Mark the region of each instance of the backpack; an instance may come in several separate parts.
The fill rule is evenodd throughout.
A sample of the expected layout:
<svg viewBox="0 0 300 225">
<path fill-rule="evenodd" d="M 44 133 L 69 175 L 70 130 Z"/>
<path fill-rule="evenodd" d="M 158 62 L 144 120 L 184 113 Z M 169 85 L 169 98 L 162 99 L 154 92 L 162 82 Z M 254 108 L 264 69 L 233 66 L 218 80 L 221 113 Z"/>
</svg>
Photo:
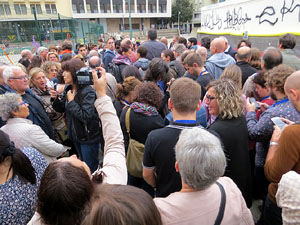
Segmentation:
<svg viewBox="0 0 300 225">
<path fill-rule="evenodd" d="M 111 73 L 115 78 L 118 84 L 119 83 L 123 83 L 123 78 L 121 74 L 121 70 L 118 64 L 116 64 L 113 62 L 111 63 L 109 63 L 108 66 L 108 73 Z"/>
</svg>

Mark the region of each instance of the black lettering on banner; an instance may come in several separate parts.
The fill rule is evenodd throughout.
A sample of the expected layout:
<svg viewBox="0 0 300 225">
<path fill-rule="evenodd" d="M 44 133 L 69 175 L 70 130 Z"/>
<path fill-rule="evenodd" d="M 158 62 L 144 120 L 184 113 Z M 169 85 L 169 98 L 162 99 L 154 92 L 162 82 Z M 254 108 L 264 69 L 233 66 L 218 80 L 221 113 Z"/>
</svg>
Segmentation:
<svg viewBox="0 0 300 225">
<path fill-rule="evenodd" d="M 289 8 L 287 7 L 286 6 L 286 1 L 284 0 L 283 6 L 282 7 L 280 11 L 280 12 L 282 15 L 282 22 L 284 19 L 285 14 L 289 13 L 293 13 L 293 12 L 298 6 L 300 9 L 300 4 L 298 4 L 294 6 L 294 0 L 292 0 L 291 4 Z M 300 10 L 299 8 L 298 18 L 298 22 L 300 22 Z"/>
<path fill-rule="evenodd" d="M 266 7 L 265 7 L 261 14 L 256 16 L 256 18 L 259 18 L 259 24 L 261 24 L 265 22 L 266 22 L 273 26 L 278 22 L 278 17 L 276 17 L 276 13 L 274 7 L 272 6 L 268 6 Z"/>
<path fill-rule="evenodd" d="M 202 26 L 205 28 L 209 28 L 207 29 L 213 30 L 217 25 L 218 29 L 221 29 L 222 25 L 222 21 L 219 16 L 220 15 L 215 14 L 215 12 L 213 11 L 210 13 L 208 13 L 204 15 L 204 20 L 202 24 Z"/>
</svg>

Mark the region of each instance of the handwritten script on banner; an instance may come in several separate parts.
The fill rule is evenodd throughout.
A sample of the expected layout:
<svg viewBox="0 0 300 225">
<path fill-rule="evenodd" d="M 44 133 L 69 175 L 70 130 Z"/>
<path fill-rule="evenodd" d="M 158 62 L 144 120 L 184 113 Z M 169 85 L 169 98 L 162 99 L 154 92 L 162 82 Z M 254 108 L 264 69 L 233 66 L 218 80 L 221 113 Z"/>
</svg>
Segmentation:
<svg viewBox="0 0 300 225">
<path fill-rule="evenodd" d="M 222 34 L 226 33 L 238 35 L 241 35 L 245 32 L 253 36 L 259 35 L 266 36 L 280 34 L 289 32 L 300 35 L 300 0 L 251 0 L 253 1 L 245 0 L 238 0 L 234 1 L 230 1 L 204 7 L 201 10 L 201 27 L 198 31 L 201 33 Z"/>
</svg>

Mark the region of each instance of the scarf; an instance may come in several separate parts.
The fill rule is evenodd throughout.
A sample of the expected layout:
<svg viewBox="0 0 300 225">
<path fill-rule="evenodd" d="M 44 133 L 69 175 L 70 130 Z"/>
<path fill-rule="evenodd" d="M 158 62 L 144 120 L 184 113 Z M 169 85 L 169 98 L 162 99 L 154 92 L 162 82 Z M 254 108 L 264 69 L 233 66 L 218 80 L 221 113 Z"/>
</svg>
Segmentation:
<svg viewBox="0 0 300 225">
<path fill-rule="evenodd" d="M 118 54 L 113 58 L 113 59 L 112 61 L 117 64 L 121 64 L 132 65 L 131 59 L 125 56 Z"/>
<path fill-rule="evenodd" d="M 135 111 L 133 112 L 141 113 L 148 116 L 157 115 L 158 115 L 158 112 L 156 108 L 147 104 L 137 102 L 133 102 L 130 107 Z"/>
</svg>

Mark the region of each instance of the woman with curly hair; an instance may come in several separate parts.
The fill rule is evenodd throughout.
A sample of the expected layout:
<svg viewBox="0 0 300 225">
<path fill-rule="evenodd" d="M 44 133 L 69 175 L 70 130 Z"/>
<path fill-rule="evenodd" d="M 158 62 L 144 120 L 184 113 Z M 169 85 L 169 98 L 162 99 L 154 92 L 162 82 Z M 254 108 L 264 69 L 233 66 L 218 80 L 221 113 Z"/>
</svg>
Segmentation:
<svg viewBox="0 0 300 225">
<path fill-rule="evenodd" d="M 47 61 L 42 65 L 42 69 L 43 69 L 46 76 L 47 82 L 47 87 L 54 87 L 54 83 L 56 83 L 58 82 L 56 77 L 57 77 L 59 70 L 60 72 L 61 67 L 60 63 L 55 62 L 51 61 Z"/>
<path fill-rule="evenodd" d="M 246 120 L 243 114 L 244 102 L 236 84 L 232 81 L 227 79 L 218 79 L 220 80 L 212 81 L 208 86 L 206 96 L 204 100 L 208 106 L 209 114 L 217 116 L 216 120 L 212 123 L 208 129 L 217 133 L 220 137 L 224 146 L 224 150 L 227 157 L 227 165 L 225 175 L 233 179 L 241 191 L 249 208 L 252 204 L 251 181 L 251 175 L 250 162 L 248 148 L 248 133 Z"/>
<path fill-rule="evenodd" d="M 144 145 L 146 141 L 148 134 L 153 130 L 164 127 L 164 123 L 162 118 L 157 110 L 161 103 L 163 94 L 157 85 L 153 82 L 145 82 L 147 83 L 142 83 L 136 86 L 133 92 L 133 103 L 128 107 L 123 110 L 121 114 L 120 121 L 124 137 L 125 145 L 125 149 L 128 156 L 129 149 L 127 153 L 128 146 L 130 145 L 130 141 L 134 140 Z M 129 168 L 128 184 L 144 189 L 148 193 L 153 196 L 154 192 L 153 188 L 148 184 L 144 180 L 142 176 L 142 171 L 139 175 L 131 173 Z M 127 159 L 127 164 L 136 163 Z M 128 120 L 128 127 L 126 124 L 126 113 Z"/>
</svg>

